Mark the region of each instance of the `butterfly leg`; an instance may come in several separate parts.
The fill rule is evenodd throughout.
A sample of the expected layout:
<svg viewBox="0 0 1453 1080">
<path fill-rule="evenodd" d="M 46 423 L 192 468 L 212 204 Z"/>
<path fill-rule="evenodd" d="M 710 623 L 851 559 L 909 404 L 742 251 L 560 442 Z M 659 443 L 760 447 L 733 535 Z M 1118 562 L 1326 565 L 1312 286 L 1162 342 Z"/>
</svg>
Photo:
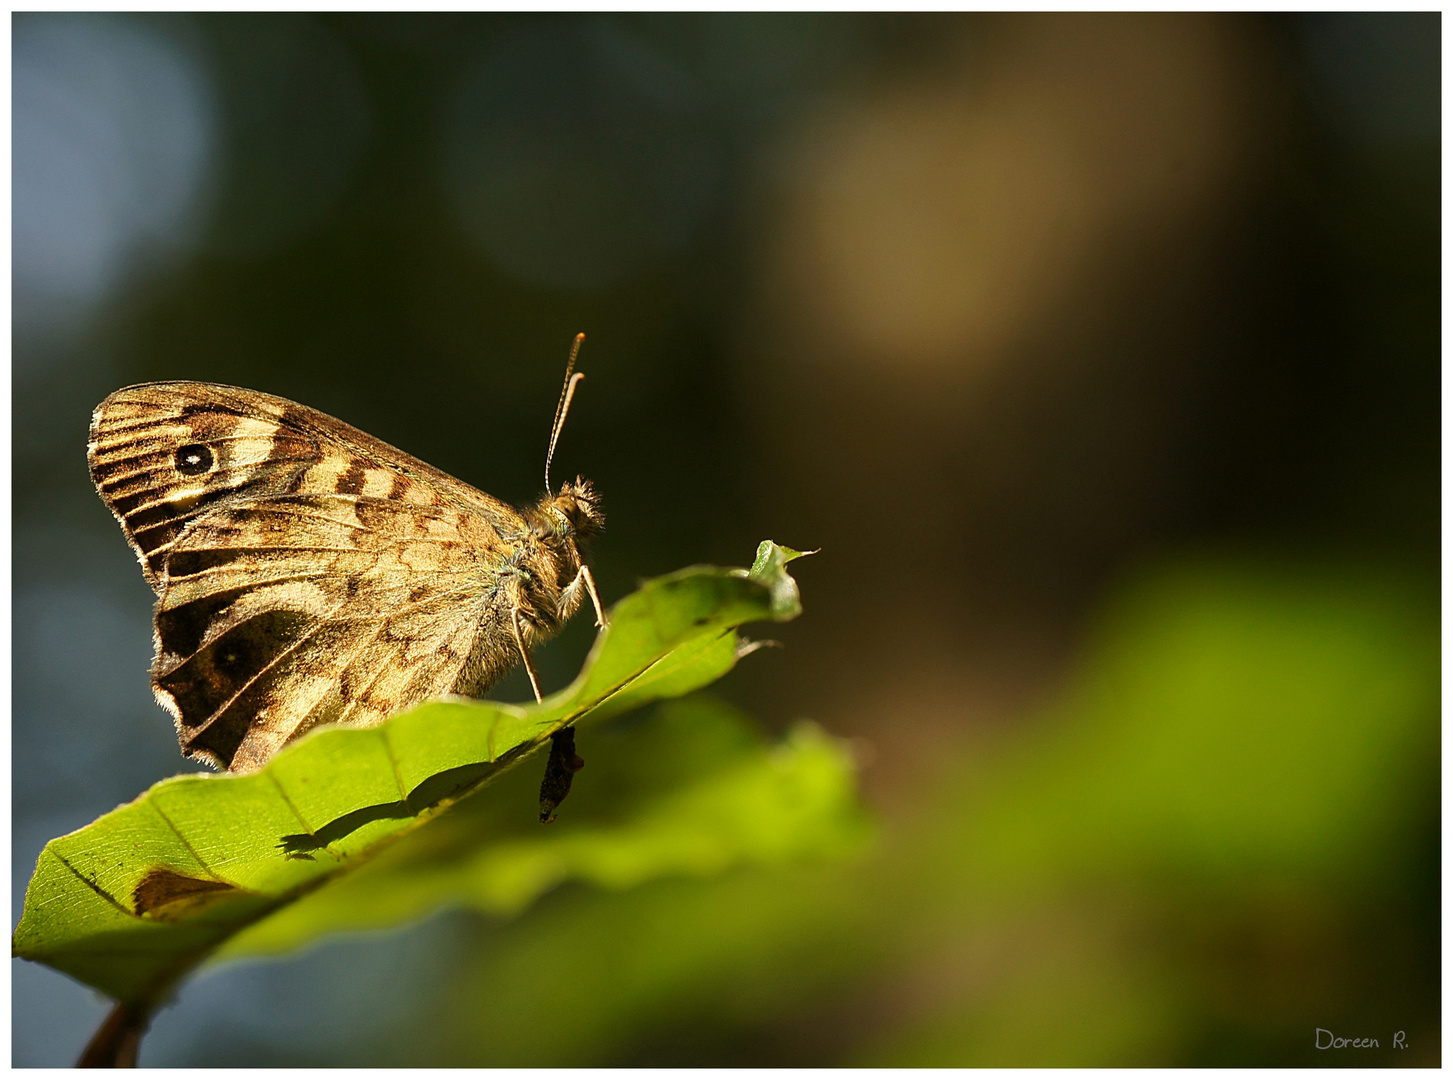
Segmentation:
<svg viewBox="0 0 1453 1080">
<path fill-rule="evenodd" d="M 512 608 L 511 613 L 511 624 L 515 640 L 531 683 L 537 702 L 542 702 L 542 696 L 537 675 L 523 638 L 520 625 L 518 608 Z"/>
<path fill-rule="evenodd" d="M 596 614 L 596 626 L 604 629 L 608 624 L 608 619 L 604 611 L 593 577 L 588 566 L 582 564 L 578 575 L 584 582 L 594 606 Z"/>
</svg>

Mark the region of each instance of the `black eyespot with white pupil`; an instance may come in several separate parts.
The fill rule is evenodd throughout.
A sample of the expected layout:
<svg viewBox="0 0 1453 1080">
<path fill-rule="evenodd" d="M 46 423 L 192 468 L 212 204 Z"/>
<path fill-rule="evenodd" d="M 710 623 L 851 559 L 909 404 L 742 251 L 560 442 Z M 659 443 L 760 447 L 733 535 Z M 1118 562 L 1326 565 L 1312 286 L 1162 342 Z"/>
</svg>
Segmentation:
<svg viewBox="0 0 1453 1080">
<path fill-rule="evenodd" d="M 175 456 L 176 470 L 185 476 L 196 476 L 209 472 L 214 464 L 214 457 L 210 448 L 202 444 L 187 444 L 178 449 Z"/>
</svg>

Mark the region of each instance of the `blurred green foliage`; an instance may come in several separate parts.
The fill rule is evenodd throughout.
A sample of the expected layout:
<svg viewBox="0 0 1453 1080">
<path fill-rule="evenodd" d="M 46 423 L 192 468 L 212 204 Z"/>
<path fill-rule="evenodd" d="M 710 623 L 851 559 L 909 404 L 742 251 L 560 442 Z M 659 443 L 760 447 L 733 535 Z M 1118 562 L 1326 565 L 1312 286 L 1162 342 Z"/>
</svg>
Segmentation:
<svg viewBox="0 0 1453 1080">
<path fill-rule="evenodd" d="M 1205 558 L 1169 566 L 1133 582 L 1116 597 L 1070 683 L 1023 742 L 946 745 L 942 778 L 884 830 L 869 857 L 821 867 L 750 867 L 711 881 L 658 880 L 631 894 L 568 887 L 515 923 L 479 925 L 474 952 L 414 1043 L 438 1063 L 484 1065 L 848 1064 L 890 1066 L 1129 1065 L 1174 1062 L 1318 1064 L 1311 1033 L 1348 1017 L 1383 1043 L 1364 1064 L 1392 1063 L 1391 1033 L 1403 1028 L 1425 1064 L 1436 1043 L 1436 1002 L 1408 984 L 1407 949 L 1421 931 L 1417 913 L 1359 945 L 1369 914 L 1404 896 L 1427 843 L 1419 825 L 1437 799 L 1438 623 L 1411 583 L 1353 568 Z"/>
</svg>

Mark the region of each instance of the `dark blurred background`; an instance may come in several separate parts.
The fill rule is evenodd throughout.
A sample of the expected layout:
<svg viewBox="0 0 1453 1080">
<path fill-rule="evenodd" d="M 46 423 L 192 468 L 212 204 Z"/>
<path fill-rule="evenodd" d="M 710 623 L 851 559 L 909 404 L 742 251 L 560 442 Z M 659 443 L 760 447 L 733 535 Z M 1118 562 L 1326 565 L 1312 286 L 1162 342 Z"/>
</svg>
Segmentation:
<svg viewBox="0 0 1453 1080">
<path fill-rule="evenodd" d="M 142 1064 L 731 1065 L 1431 1065 L 1440 1062 L 1438 753 L 1440 15 L 17 15 L 12 20 L 14 529 L 13 921 L 40 846 L 187 766 L 148 688 L 150 591 L 85 473 L 89 410 L 120 385 L 170 377 L 237 383 L 317 406 L 514 503 L 537 496 L 548 427 L 571 335 L 585 330 L 582 384 L 554 468 L 598 483 L 610 516 L 594 560 L 608 602 L 645 577 L 697 562 L 745 564 L 762 537 L 823 552 L 797 565 L 807 613 L 717 688 L 775 732 L 803 715 L 856 742 L 878 841 L 850 863 L 657 883 L 619 894 L 568 886 L 513 921 L 449 911 L 390 935 L 338 939 L 290 960 L 204 974 L 157 1018 Z M 105 1011 L 104 1001 L 49 969 L 13 960 L 15 1065 L 68 1064 Z M 592 639 L 584 618 L 539 658 L 551 686 L 569 679 Z M 1381 1040 L 1378 1051 L 1315 1050 L 1315 1029 Z M 517 672 L 498 694 L 528 696 Z"/>
</svg>

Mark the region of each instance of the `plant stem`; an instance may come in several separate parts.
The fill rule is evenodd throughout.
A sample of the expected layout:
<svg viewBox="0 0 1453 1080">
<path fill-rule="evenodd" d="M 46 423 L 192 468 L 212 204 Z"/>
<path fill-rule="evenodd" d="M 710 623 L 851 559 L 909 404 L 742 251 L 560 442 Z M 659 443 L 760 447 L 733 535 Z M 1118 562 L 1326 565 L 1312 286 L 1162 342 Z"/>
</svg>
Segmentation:
<svg viewBox="0 0 1453 1080">
<path fill-rule="evenodd" d="M 147 1005 L 121 1003 L 114 1007 L 93 1036 L 77 1062 L 77 1067 L 135 1067 L 141 1038 L 149 1026 L 152 1011 Z"/>
</svg>

